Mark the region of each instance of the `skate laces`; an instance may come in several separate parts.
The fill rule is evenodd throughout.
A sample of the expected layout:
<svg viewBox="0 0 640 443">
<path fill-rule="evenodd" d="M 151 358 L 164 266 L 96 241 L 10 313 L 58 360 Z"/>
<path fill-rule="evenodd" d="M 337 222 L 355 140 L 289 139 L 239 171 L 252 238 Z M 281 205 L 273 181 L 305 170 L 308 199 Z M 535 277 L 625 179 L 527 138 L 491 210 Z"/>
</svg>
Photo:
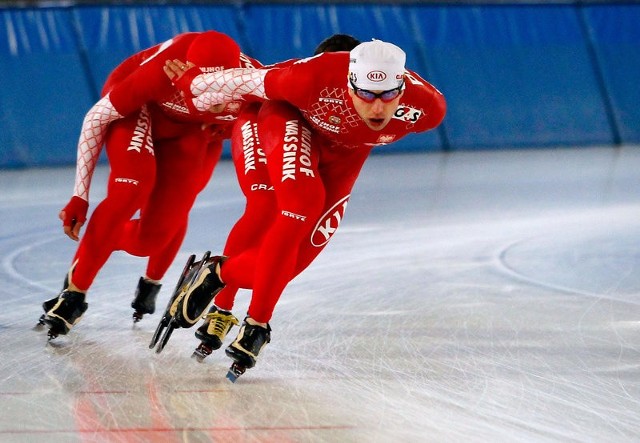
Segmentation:
<svg viewBox="0 0 640 443">
<path fill-rule="evenodd" d="M 223 339 L 233 325 L 239 325 L 238 319 L 230 313 L 226 314 L 219 311 L 215 311 L 215 312 L 207 314 L 205 318 L 209 321 L 209 325 L 207 329 L 207 333 L 215 335 Z"/>
</svg>

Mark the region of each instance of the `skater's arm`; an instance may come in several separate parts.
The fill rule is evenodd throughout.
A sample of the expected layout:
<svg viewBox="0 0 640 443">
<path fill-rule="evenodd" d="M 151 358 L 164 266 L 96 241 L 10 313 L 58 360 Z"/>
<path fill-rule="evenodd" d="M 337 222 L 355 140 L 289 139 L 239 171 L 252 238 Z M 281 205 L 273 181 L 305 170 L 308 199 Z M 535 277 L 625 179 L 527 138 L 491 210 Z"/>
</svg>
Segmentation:
<svg viewBox="0 0 640 443">
<path fill-rule="evenodd" d="M 64 208 L 59 212 L 59 217 L 63 222 L 64 233 L 76 242 L 79 238 L 79 232 L 86 219 L 88 207 L 89 192 L 91 181 L 102 147 L 107 127 L 113 121 L 122 117 L 116 110 L 107 94 L 92 107 L 84 118 L 77 149 L 77 155 L 76 172 L 73 196 Z"/>
<path fill-rule="evenodd" d="M 268 70 L 264 69 L 240 68 L 229 69 L 222 71 L 210 73 L 199 74 L 194 77 L 192 73 L 197 72 L 194 65 L 175 59 L 166 61 L 165 68 L 165 73 L 180 89 L 188 91 L 192 97 L 192 102 L 198 111 L 205 111 L 213 106 L 227 102 L 243 100 L 252 97 L 256 99 L 263 100 L 268 98 L 264 91 L 264 76 Z"/>
<path fill-rule="evenodd" d="M 263 68 L 259 69 L 245 68 L 228 69 L 223 71 L 196 75 L 190 75 L 195 68 L 178 60 L 168 60 L 165 66 L 165 71 L 170 78 L 184 90 L 184 84 L 189 81 L 189 77 L 194 78 L 188 85 L 188 90 L 193 96 L 192 102 L 198 111 L 204 111 L 215 105 L 240 100 L 262 101 L 270 99 L 285 100 L 297 106 L 297 95 L 303 94 L 306 89 L 300 80 L 296 81 L 297 88 L 292 88 L 289 82 L 286 88 L 282 89 L 278 86 L 288 81 L 281 80 L 290 76 L 290 68 Z"/>
</svg>

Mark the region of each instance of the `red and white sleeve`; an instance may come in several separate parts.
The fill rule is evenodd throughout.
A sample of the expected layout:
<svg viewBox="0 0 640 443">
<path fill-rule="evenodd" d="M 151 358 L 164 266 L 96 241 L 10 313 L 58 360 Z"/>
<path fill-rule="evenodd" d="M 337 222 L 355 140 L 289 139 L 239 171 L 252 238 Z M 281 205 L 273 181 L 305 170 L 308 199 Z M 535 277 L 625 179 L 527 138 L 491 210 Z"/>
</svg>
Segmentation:
<svg viewBox="0 0 640 443">
<path fill-rule="evenodd" d="M 115 120 L 123 117 L 115 108 L 111 102 L 108 94 L 92 107 L 85 116 L 83 122 L 77 150 L 77 154 L 76 175 L 74 189 L 74 195 L 88 201 L 91 181 L 103 144 L 105 136 L 109 123 Z"/>
<path fill-rule="evenodd" d="M 265 76 L 268 71 L 267 69 L 234 68 L 216 72 L 201 74 L 195 77 L 191 83 L 190 90 L 194 97 L 193 100 L 194 106 L 201 111 L 205 111 L 213 105 L 220 104 L 226 102 L 242 100 L 246 96 L 250 96 L 261 99 L 266 99 L 268 98 L 265 92 L 264 81 Z"/>
</svg>

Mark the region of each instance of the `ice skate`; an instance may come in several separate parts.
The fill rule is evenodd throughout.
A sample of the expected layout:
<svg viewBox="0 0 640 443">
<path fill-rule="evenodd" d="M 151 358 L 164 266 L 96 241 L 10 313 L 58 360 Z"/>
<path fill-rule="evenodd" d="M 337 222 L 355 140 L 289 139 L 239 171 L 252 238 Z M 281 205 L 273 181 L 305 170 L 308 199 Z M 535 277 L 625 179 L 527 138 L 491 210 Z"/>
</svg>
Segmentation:
<svg viewBox="0 0 640 443">
<path fill-rule="evenodd" d="M 155 305 L 157 297 L 162 285 L 158 283 L 154 283 L 147 280 L 143 277 L 140 277 L 133 301 L 132 301 L 131 306 L 134 310 L 133 317 L 134 324 L 142 319 L 144 314 L 153 314 L 155 311 Z"/>
<path fill-rule="evenodd" d="M 270 342 L 270 335 L 271 329 L 268 323 L 265 328 L 251 318 L 247 316 L 244 321 L 237 337 L 232 344 L 226 348 L 226 355 L 233 359 L 234 361 L 227 374 L 227 379 L 234 383 L 247 369 L 254 367 L 258 356 L 266 344 Z"/>
<path fill-rule="evenodd" d="M 224 258 L 220 256 L 216 256 L 205 259 L 188 286 L 184 286 L 179 296 L 175 299 L 170 308 L 170 312 L 179 326 L 177 327 L 189 328 L 196 324 L 202 317 L 206 309 L 208 308 L 216 294 L 224 287 L 224 283 L 220 280 L 219 273 L 220 266 Z"/>
<path fill-rule="evenodd" d="M 51 307 L 47 312 L 42 320 L 50 328 L 48 334 L 49 340 L 54 339 L 59 335 L 66 335 L 73 325 L 77 323 L 89 305 L 85 301 L 85 294 L 80 292 L 65 290 L 55 299 L 47 300 L 43 305 L 43 308 Z"/>
<path fill-rule="evenodd" d="M 191 328 L 201 317 L 215 296 L 224 286 L 218 276 L 219 265 L 224 258 L 219 256 L 211 257 L 208 250 L 200 261 L 194 262 L 195 256 L 191 256 L 186 266 L 153 337 L 149 347 L 152 348 L 158 343 L 156 350 L 157 354 L 162 351 L 174 329 L 179 328 Z M 162 330 L 166 329 L 161 338 Z"/>
<path fill-rule="evenodd" d="M 51 299 L 45 301 L 42 305 L 44 312 L 40 317 L 34 329 L 39 330 L 43 329 L 46 325 L 44 321 L 47 312 L 52 309 L 57 302 L 60 294 Z M 70 271 L 65 276 L 61 292 L 67 290 L 69 284 L 70 274 L 73 270 L 73 266 Z"/>
<path fill-rule="evenodd" d="M 172 315 L 170 315 L 170 309 L 174 301 L 180 293 L 184 285 L 188 285 L 202 262 L 195 263 L 195 254 L 190 255 L 178 281 L 171 297 L 156 329 L 152 337 L 149 347 L 151 349 L 160 341 L 156 350 L 157 353 L 161 352 L 171 335 L 174 328 Z M 204 254 L 203 261 L 210 255 L 208 251 Z"/>
<path fill-rule="evenodd" d="M 196 348 L 192 356 L 200 362 L 214 351 L 220 348 L 226 336 L 234 325 L 239 325 L 238 319 L 229 311 L 223 310 L 213 305 L 208 313 L 205 317 L 205 322 L 196 330 L 195 335 L 201 341 L 200 345 Z"/>
</svg>

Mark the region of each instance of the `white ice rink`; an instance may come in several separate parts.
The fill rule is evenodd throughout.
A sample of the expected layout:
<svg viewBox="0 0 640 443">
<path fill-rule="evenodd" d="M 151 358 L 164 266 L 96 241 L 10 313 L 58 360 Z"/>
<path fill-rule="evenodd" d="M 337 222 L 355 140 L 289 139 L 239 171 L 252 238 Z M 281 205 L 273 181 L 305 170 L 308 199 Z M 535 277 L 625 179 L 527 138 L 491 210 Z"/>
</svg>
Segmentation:
<svg viewBox="0 0 640 443">
<path fill-rule="evenodd" d="M 56 214 L 71 196 L 73 168 L 0 171 L 0 442 L 599 442 L 640 442 L 640 147 L 596 148 L 505 151 L 476 153 L 381 155 L 370 158 L 354 190 L 344 222 L 327 250 L 286 289 L 272 321 L 272 339 L 255 366 L 233 385 L 224 378 L 230 361 L 221 350 L 200 364 L 189 357 L 197 343 L 192 330 L 177 330 L 161 355 L 147 348 L 160 312 L 132 326 L 130 302 L 145 260 L 115 253 L 88 294 L 89 310 L 71 333 L 47 344 L 46 332 L 32 330 L 41 312 L 41 303 L 58 292 L 76 245 L 63 235 Z M 189 253 L 221 252 L 226 233 L 244 207 L 230 162 L 223 160 L 193 211 L 189 234 L 159 296 L 161 311 Z M 94 180 L 92 207 L 103 197 L 106 169 L 100 168 Z M 241 293 L 234 313 L 243 318 L 248 302 L 248 292 Z"/>
</svg>

